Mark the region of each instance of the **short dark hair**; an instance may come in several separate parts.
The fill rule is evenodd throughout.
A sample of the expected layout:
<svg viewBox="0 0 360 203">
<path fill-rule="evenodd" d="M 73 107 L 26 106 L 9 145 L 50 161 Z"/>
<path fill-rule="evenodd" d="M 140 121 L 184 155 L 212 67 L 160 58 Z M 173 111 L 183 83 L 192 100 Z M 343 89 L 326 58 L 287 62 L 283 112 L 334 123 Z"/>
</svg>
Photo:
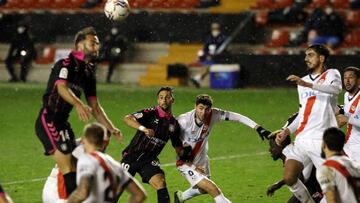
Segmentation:
<svg viewBox="0 0 360 203">
<path fill-rule="evenodd" d="M 211 107 L 213 103 L 213 100 L 211 96 L 207 94 L 201 94 L 197 96 L 196 97 L 196 105 L 202 104 Z"/>
<path fill-rule="evenodd" d="M 91 143 L 99 147 L 102 147 L 104 143 L 104 139 L 106 135 L 107 132 L 104 126 L 98 123 L 91 123 L 87 125 L 84 128 L 83 136 Z"/>
<path fill-rule="evenodd" d="M 164 86 L 160 88 L 157 93 L 157 95 L 158 97 L 161 91 L 166 91 L 170 92 L 171 97 L 174 98 L 174 94 L 173 96 L 174 91 L 172 87 L 168 86 Z"/>
<path fill-rule="evenodd" d="M 344 73 L 350 71 L 351 71 L 355 74 L 357 78 L 360 78 L 360 69 L 356 67 L 351 66 L 349 67 L 348 67 L 344 69 Z"/>
<path fill-rule="evenodd" d="M 315 44 L 310 46 L 305 50 L 313 49 L 311 50 L 313 50 L 319 55 L 323 55 L 325 59 L 324 61 L 326 61 L 330 54 L 330 52 L 328 48 L 324 45 L 320 44 Z"/>
<path fill-rule="evenodd" d="M 91 27 L 86 27 L 77 32 L 77 35 L 76 33 L 74 41 L 75 45 L 75 48 L 77 48 L 78 43 L 85 39 L 87 35 L 91 35 L 96 36 L 97 34 L 94 28 L 94 27 L 89 26 Z"/>
<path fill-rule="evenodd" d="M 330 150 L 337 151 L 342 151 L 344 146 L 345 140 L 345 135 L 340 129 L 333 127 L 332 127 L 325 130 L 323 136 L 323 141 L 327 146 Z"/>
</svg>

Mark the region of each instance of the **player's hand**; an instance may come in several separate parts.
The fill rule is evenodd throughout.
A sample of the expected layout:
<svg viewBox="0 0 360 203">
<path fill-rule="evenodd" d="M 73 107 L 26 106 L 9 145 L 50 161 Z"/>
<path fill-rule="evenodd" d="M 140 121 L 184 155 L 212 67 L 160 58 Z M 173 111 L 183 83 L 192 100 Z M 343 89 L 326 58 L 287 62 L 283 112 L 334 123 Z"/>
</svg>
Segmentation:
<svg viewBox="0 0 360 203">
<path fill-rule="evenodd" d="M 277 134 L 281 132 L 283 130 L 280 129 L 272 132 L 271 133 L 268 137 L 269 139 L 275 137 L 276 139 Z"/>
<path fill-rule="evenodd" d="M 84 103 L 77 103 L 75 106 L 77 112 L 80 120 L 86 122 L 91 118 L 92 109 L 88 106 L 83 104 Z"/>
<path fill-rule="evenodd" d="M 195 170 L 200 173 L 204 175 L 206 175 L 205 170 L 205 168 L 201 166 L 196 166 Z"/>
<path fill-rule="evenodd" d="M 277 182 L 273 184 L 267 188 L 267 196 L 272 197 L 276 190 L 277 190 L 281 188 L 282 186 L 283 185 L 279 182 L 281 181 Z"/>
<path fill-rule="evenodd" d="M 288 76 L 286 80 L 293 82 L 294 82 L 298 85 L 300 86 L 309 87 L 310 87 L 311 89 L 312 85 L 313 84 L 306 82 L 299 77 L 294 75 L 289 75 L 291 76 Z"/>
<path fill-rule="evenodd" d="M 340 114 L 336 116 L 336 119 L 339 127 L 341 127 L 348 123 L 348 117 L 344 115 Z"/>
<path fill-rule="evenodd" d="M 117 142 L 120 143 L 121 143 L 123 139 L 123 135 L 122 132 L 117 128 L 115 127 L 109 130 L 112 136 L 113 135 L 114 135 Z"/>
<path fill-rule="evenodd" d="M 146 129 L 143 130 L 143 131 L 145 134 L 146 135 L 150 137 L 153 137 L 155 134 L 154 130 L 146 128 Z"/>
<path fill-rule="evenodd" d="M 281 146 L 281 144 L 285 139 L 286 137 L 290 135 L 290 132 L 288 128 L 285 129 L 276 134 L 276 138 L 275 140 L 277 145 L 280 146 Z"/>
<path fill-rule="evenodd" d="M 191 161 L 192 153 L 192 147 L 190 146 L 184 146 L 182 152 L 182 153 L 180 156 L 179 154 L 180 160 L 187 162 Z"/>
<path fill-rule="evenodd" d="M 262 126 L 258 125 L 256 128 L 256 130 L 262 140 L 266 139 L 270 139 L 268 137 L 271 133 L 271 132 L 263 128 Z"/>
</svg>

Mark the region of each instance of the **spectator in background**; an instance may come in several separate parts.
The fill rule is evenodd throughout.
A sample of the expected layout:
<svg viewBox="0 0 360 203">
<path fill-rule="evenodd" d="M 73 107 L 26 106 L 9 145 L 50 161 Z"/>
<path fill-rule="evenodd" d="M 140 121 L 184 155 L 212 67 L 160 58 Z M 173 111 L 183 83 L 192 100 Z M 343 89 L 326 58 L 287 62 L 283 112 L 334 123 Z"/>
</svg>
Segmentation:
<svg viewBox="0 0 360 203">
<path fill-rule="evenodd" d="M 350 8 L 353 9 L 360 9 L 360 0 L 350 0 Z"/>
<path fill-rule="evenodd" d="M 200 87 L 200 83 L 205 77 L 209 72 L 209 66 L 213 64 L 214 64 L 214 58 L 216 54 L 217 49 L 225 42 L 226 38 L 226 36 L 222 33 L 220 24 L 214 21 L 211 25 L 211 33 L 210 35 L 207 39 L 202 50 L 200 50 L 198 54 L 199 60 L 199 61 L 205 68 L 202 72 L 198 74 L 193 77 L 191 77 L 191 81 L 196 87 Z"/>
<path fill-rule="evenodd" d="M 109 65 L 107 77 L 106 79 L 107 83 L 111 83 L 111 77 L 113 73 L 114 70 L 118 64 L 124 61 L 125 52 L 127 49 L 127 41 L 125 37 L 120 34 L 119 33 L 119 28 L 115 27 L 112 27 L 110 32 L 108 36 L 106 36 L 102 50 L 102 60 L 106 60 L 109 61 Z"/>
<path fill-rule="evenodd" d="M 291 43 L 294 44 L 299 44 L 304 42 L 308 39 L 309 44 L 325 44 L 332 48 L 336 47 L 344 40 L 345 25 L 343 20 L 338 13 L 334 11 L 331 3 L 328 3 L 324 9 L 316 8 L 310 15 L 301 34 Z"/>
<path fill-rule="evenodd" d="M 271 23 L 297 23 L 304 22 L 307 16 L 306 12 L 304 11 L 304 7 L 310 2 L 307 0 L 296 0 L 293 4 L 282 9 L 278 9 L 269 11 L 268 16 L 268 22 Z"/>
<path fill-rule="evenodd" d="M 32 60 L 36 57 L 36 53 L 33 41 L 30 36 L 28 30 L 28 26 L 23 23 L 19 23 L 16 29 L 16 32 L 11 42 L 9 51 L 5 63 L 6 63 L 6 67 L 11 77 L 10 82 L 20 81 L 15 72 L 14 64 L 18 62 L 20 63 L 21 69 L 20 76 L 20 80 L 24 82 L 26 81 L 27 74 L 31 66 Z"/>
</svg>

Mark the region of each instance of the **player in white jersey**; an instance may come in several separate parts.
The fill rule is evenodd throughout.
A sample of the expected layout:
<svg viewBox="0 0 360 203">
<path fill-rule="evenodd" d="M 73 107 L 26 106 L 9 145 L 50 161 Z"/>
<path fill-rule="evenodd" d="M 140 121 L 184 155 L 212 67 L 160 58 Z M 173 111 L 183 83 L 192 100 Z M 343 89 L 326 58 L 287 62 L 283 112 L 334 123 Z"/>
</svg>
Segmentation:
<svg viewBox="0 0 360 203">
<path fill-rule="evenodd" d="M 299 114 L 294 121 L 288 127 L 277 134 L 276 143 L 280 144 L 286 137 L 295 132 L 296 137 L 294 143 L 285 148 L 287 159 L 285 163 L 283 179 L 288 186 L 291 192 L 302 202 L 314 202 L 305 186 L 298 178 L 304 167 L 312 163 L 317 168 L 325 161 L 320 157 L 322 137 L 324 130 L 330 127 L 337 127 L 337 123 L 335 114 L 337 98 L 342 89 L 341 76 L 338 70 L 334 69 L 326 69 L 325 64 L 326 60 L 329 55 L 329 51 L 324 45 L 312 45 L 305 50 L 305 60 L 309 74 L 301 78 L 292 74 L 286 79 L 298 85 L 299 104 L 300 102 Z"/>
<path fill-rule="evenodd" d="M 208 139 L 212 128 L 216 123 L 227 120 L 240 122 L 254 129 L 258 132 L 262 139 L 266 138 L 271 133 L 249 118 L 240 114 L 215 108 L 212 108 L 213 100 L 208 94 L 201 94 L 196 97 L 195 109 L 189 112 L 183 114 L 178 117 L 178 121 L 181 129 L 180 137 L 187 155 L 187 162 L 178 157 L 177 162 L 177 167 L 180 172 L 187 180 L 190 183 L 191 187 L 184 192 L 176 191 L 174 195 L 175 203 L 180 203 L 198 195 L 206 193 L 212 196 L 217 203 L 225 203 L 230 202 L 222 193 L 213 181 L 210 180 L 210 172 L 208 152 Z"/>
<path fill-rule="evenodd" d="M 343 155 L 343 149 L 345 138 L 345 136 L 343 132 L 337 128 L 330 128 L 325 131 L 323 136 L 322 153 L 322 157 L 327 158 L 323 164 L 317 171 L 317 178 L 320 185 L 328 203 L 358 203 L 360 195 L 358 190 L 360 186 L 358 184 L 360 180 L 360 164 L 352 160 L 345 155 Z"/>
<path fill-rule="evenodd" d="M 116 202 L 119 196 L 124 188 L 130 193 L 128 202 L 134 203 L 143 202 L 145 198 L 145 191 L 127 171 L 123 169 L 121 165 L 108 155 L 101 152 L 104 145 L 104 138 L 106 135 L 105 127 L 97 123 L 85 125 L 82 141 L 86 152 L 79 159 L 77 165 L 77 189 L 69 196 L 68 203 L 84 202 L 85 203 L 97 203 L 101 202 L 106 203 L 111 203 Z"/>
<path fill-rule="evenodd" d="M 346 142 L 345 143 L 344 150 L 348 156 L 352 159 L 356 161 L 360 161 L 360 107 L 359 103 L 360 97 L 360 69 L 353 67 L 348 67 L 344 69 L 344 74 L 343 78 L 344 82 L 344 86 L 346 90 L 344 97 L 343 115 L 336 116 L 341 123 L 347 124 Z"/>
</svg>

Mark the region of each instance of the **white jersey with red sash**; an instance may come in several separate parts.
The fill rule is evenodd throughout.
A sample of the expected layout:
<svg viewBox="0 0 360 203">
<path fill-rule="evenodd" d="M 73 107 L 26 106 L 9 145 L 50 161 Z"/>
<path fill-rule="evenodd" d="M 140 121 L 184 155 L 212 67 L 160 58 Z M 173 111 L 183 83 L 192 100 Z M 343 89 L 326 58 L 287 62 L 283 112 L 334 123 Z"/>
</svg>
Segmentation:
<svg viewBox="0 0 360 203">
<path fill-rule="evenodd" d="M 83 176 L 92 177 L 93 180 L 91 190 L 88 198 L 83 203 L 95 203 L 102 202 L 107 203 L 114 202 L 118 195 L 121 187 L 127 184 L 130 179 L 131 179 L 131 175 L 126 172 L 121 165 L 108 155 L 97 151 L 91 153 L 87 153 L 81 156 L 77 164 L 77 185 Z"/>
<path fill-rule="evenodd" d="M 208 149 L 208 141 L 209 135 L 213 126 L 218 122 L 227 120 L 240 122 L 252 128 L 253 128 L 257 125 L 254 121 L 247 117 L 237 113 L 226 111 L 216 108 L 212 108 L 210 115 L 208 115 L 202 125 L 200 126 L 196 123 L 195 118 L 195 110 L 183 114 L 178 117 L 178 121 L 181 129 L 180 138 L 184 146 L 192 146 L 192 163 L 196 165 L 204 165 L 207 159 Z"/>
<path fill-rule="evenodd" d="M 337 191 L 341 202 L 352 203 L 358 203 L 355 196 L 355 189 L 353 184 L 355 179 L 360 177 L 360 167 L 359 163 L 352 161 L 348 157 L 344 156 L 332 156 L 326 160 L 322 166 L 317 171 L 317 178 L 323 192 L 325 193 L 329 191 Z"/>
<path fill-rule="evenodd" d="M 317 76 L 308 75 L 302 78 L 305 81 L 313 84 L 313 88 L 298 86 L 298 93 L 300 105 L 298 118 L 295 120 L 294 124 L 297 124 L 296 131 L 296 139 L 304 139 L 321 140 L 324 132 L 326 128 L 333 127 L 337 127 L 337 123 L 335 115 L 335 111 L 337 102 L 338 95 L 340 92 L 342 87 L 341 78 L 339 71 L 335 69 L 329 69 Z"/>
<path fill-rule="evenodd" d="M 355 95 L 351 97 L 347 91 L 344 95 L 344 108 L 345 116 L 349 117 L 347 128 L 346 139 L 346 143 L 349 144 L 360 144 L 360 107 L 359 103 L 360 99 L 360 91 L 358 91 Z"/>
</svg>

